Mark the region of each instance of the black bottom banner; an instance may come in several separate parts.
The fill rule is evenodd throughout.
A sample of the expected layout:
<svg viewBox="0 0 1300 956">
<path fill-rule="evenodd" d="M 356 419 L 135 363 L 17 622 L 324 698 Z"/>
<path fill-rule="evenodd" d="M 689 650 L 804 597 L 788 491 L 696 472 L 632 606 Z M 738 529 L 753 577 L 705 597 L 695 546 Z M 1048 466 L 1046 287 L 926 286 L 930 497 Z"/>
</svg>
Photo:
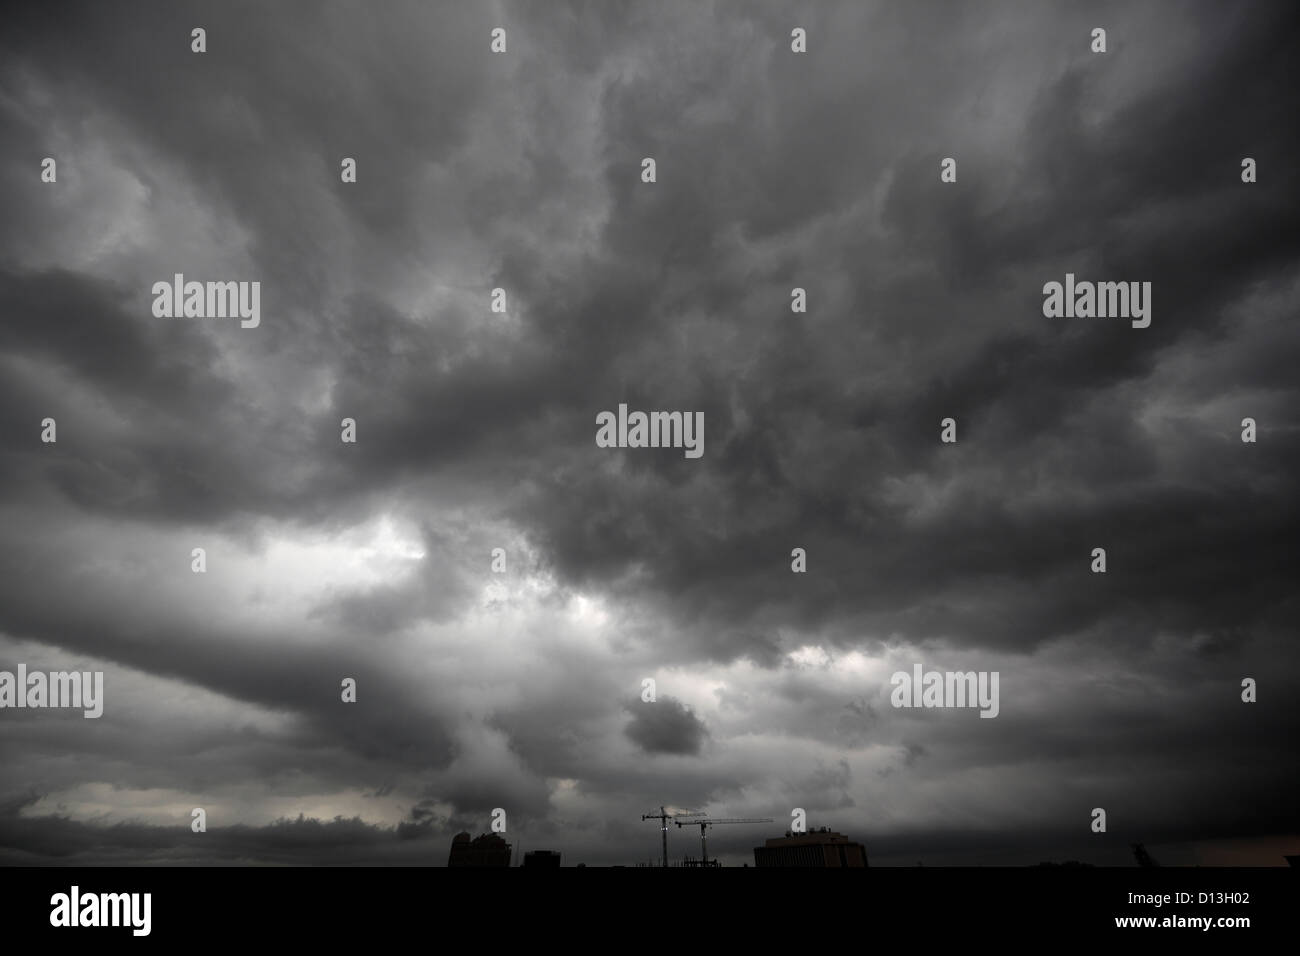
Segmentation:
<svg viewBox="0 0 1300 956">
<path fill-rule="evenodd" d="M 0 904 L 8 939 L 78 934 L 78 942 L 116 940 L 118 945 L 290 941 L 298 945 L 430 934 L 432 944 L 487 932 L 496 946 L 542 939 L 600 946 L 659 936 L 665 942 L 690 931 L 720 943 L 802 927 L 826 938 L 866 936 L 926 942 L 950 939 L 1025 941 L 1099 935 L 1185 941 L 1191 935 L 1228 945 L 1257 933 L 1280 939 L 1295 929 L 1300 882 L 1294 869 L 878 868 L 831 872 L 791 869 L 691 872 L 645 868 L 568 868 L 528 874 L 467 868 L 13 868 L 0 870 Z"/>
</svg>

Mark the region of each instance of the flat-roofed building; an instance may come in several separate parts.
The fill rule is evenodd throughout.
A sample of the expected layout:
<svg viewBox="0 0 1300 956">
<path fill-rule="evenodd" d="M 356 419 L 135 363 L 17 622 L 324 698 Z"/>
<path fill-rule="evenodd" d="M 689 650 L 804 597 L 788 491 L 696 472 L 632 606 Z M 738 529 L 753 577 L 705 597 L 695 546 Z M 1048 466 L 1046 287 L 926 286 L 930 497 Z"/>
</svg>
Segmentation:
<svg viewBox="0 0 1300 956">
<path fill-rule="evenodd" d="M 787 833 L 785 837 L 767 839 L 764 846 L 754 848 L 755 862 L 756 867 L 853 867 L 864 868 L 868 866 L 867 855 L 864 845 L 850 840 L 845 836 L 825 828 L 804 833 Z"/>
<path fill-rule="evenodd" d="M 484 834 L 471 840 L 469 833 L 463 832 L 454 836 L 448 860 L 448 867 L 509 867 L 511 860 L 511 845 L 495 833 Z"/>
</svg>

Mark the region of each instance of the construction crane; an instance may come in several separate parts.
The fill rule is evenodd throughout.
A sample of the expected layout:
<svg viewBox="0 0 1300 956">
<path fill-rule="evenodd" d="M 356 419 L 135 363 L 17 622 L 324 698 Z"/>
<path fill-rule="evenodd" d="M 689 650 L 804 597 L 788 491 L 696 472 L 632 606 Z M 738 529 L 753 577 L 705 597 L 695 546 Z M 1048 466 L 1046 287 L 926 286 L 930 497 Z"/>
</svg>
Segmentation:
<svg viewBox="0 0 1300 956">
<path fill-rule="evenodd" d="M 682 811 L 669 814 L 662 805 L 659 813 L 643 814 L 641 818 L 644 821 L 648 819 L 657 819 L 661 821 L 663 848 L 662 866 L 667 869 L 668 865 L 667 836 L 668 831 L 667 824 L 668 820 L 677 818 L 698 817 L 704 814 L 692 811 Z"/>
<path fill-rule="evenodd" d="M 774 822 L 772 818 L 718 818 L 716 819 L 690 819 L 686 820 L 678 819 L 673 820 L 679 828 L 685 826 L 698 824 L 700 828 L 701 842 L 701 857 L 700 866 L 704 867 L 711 866 L 707 854 L 706 831 L 708 826 L 722 824 L 769 823 Z M 702 817 L 704 814 L 690 814 L 694 817 Z"/>
</svg>

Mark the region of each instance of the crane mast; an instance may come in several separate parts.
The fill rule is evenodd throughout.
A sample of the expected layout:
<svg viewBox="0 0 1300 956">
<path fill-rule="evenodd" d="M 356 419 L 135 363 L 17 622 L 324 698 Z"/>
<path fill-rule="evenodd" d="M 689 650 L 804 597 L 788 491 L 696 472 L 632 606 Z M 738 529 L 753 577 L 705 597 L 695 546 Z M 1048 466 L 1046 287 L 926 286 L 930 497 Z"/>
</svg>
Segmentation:
<svg viewBox="0 0 1300 956">
<path fill-rule="evenodd" d="M 720 818 L 716 819 L 675 819 L 674 821 L 678 827 L 698 824 L 700 828 L 701 848 L 701 856 L 700 867 L 711 866 L 707 853 L 706 831 L 708 826 L 723 824 L 768 823 L 773 822 L 772 818 Z M 704 814 L 694 814 L 690 816 L 700 817 Z"/>
<path fill-rule="evenodd" d="M 668 863 L 667 837 L 668 831 L 667 823 L 670 819 L 676 821 L 677 818 L 697 817 L 704 814 L 690 811 L 669 814 L 664 806 L 660 806 L 659 813 L 642 814 L 641 820 L 656 819 L 661 821 L 662 841 L 662 866 L 667 869 Z"/>
</svg>

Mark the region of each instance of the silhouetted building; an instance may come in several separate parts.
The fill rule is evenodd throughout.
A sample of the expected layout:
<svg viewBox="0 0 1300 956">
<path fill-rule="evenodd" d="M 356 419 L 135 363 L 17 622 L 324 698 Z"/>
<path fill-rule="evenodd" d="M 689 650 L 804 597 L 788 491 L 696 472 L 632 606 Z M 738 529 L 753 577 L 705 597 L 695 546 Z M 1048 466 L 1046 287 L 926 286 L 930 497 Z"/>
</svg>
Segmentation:
<svg viewBox="0 0 1300 956">
<path fill-rule="evenodd" d="M 1137 864 L 1141 867 L 1147 868 L 1158 867 L 1159 863 L 1153 858 L 1141 843 L 1132 844 L 1132 848 Z"/>
<path fill-rule="evenodd" d="M 523 867 L 545 868 L 559 868 L 561 864 L 561 855 L 558 851 L 546 850 L 525 851 L 522 864 Z"/>
<path fill-rule="evenodd" d="M 453 839 L 447 866 L 452 867 L 509 867 L 511 859 L 511 845 L 497 834 L 484 834 L 471 840 L 469 833 L 463 832 L 456 835 Z"/>
<path fill-rule="evenodd" d="M 1094 864 L 1072 860 L 1059 863 L 1052 861 L 1044 861 L 1037 864 L 1038 867 L 1058 867 L 1081 868 L 1086 868 L 1093 867 Z"/>
<path fill-rule="evenodd" d="M 868 867 L 866 848 L 860 843 L 851 841 L 846 837 L 825 827 L 815 831 L 803 833 L 787 833 L 785 837 L 767 839 L 764 846 L 754 848 L 756 867 Z"/>
</svg>

